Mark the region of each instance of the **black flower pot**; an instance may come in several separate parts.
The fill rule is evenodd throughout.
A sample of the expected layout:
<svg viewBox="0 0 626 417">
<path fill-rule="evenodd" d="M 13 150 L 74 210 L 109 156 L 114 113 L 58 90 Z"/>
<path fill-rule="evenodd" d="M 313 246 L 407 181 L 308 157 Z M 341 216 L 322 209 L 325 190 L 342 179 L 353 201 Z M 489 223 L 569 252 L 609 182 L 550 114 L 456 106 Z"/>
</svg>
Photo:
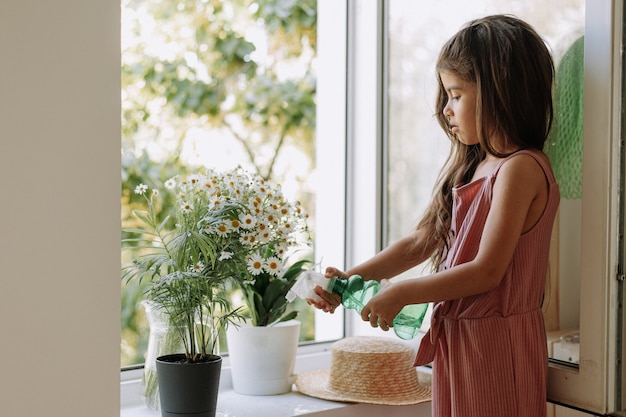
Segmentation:
<svg viewBox="0 0 626 417">
<path fill-rule="evenodd" d="M 157 357 L 156 364 L 162 417 L 175 417 L 192 415 L 196 417 L 215 417 L 216 413 L 222 358 L 216 355 L 210 355 L 206 361 L 192 363 L 186 362 L 184 354 L 173 354 Z"/>
</svg>

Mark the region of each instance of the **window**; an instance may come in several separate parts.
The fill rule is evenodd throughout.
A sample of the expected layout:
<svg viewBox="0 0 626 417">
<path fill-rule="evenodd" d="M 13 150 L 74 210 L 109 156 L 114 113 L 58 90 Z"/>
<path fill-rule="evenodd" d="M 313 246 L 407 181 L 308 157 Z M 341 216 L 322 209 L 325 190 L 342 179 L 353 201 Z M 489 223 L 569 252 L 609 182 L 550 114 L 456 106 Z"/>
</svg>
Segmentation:
<svg viewBox="0 0 626 417">
<path fill-rule="evenodd" d="M 138 0 L 123 2 L 123 51 L 122 74 L 123 135 L 122 150 L 123 179 L 122 212 L 123 223 L 133 222 L 129 212 L 139 202 L 132 192 L 140 182 L 156 188 L 171 176 L 202 167 L 224 170 L 240 165 L 280 184 L 288 198 L 301 201 L 310 215 L 309 225 L 313 231 L 317 258 L 343 265 L 343 235 L 344 165 L 341 159 L 328 170 L 320 156 L 345 141 L 345 130 L 335 123 L 346 112 L 338 100 L 345 78 L 336 78 L 334 60 L 345 61 L 345 47 L 335 47 L 331 39 L 345 36 L 345 13 L 343 22 L 334 22 L 326 37 L 319 40 L 326 48 L 323 59 L 318 59 L 317 1 L 285 2 L 235 0 L 223 2 L 167 1 Z M 148 326 L 140 304 L 143 288 L 134 283 L 122 287 L 122 367 L 142 363 L 147 343 Z M 300 300 L 301 342 L 337 339 L 343 335 L 342 318 L 319 315 Z M 317 231 L 319 223 L 331 228 L 339 234 L 327 237 Z M 329 212 L 322 202 L 336 201 Z M 320 73 L 329 80 L 319 83 Z M 316 107 L 325 109 L 319 115 Z M 328 113 L 334 121 L 326 121 Z"/>
<path fill-rule="evenodd" d="M 448 141 L 434 117 L 434 99 L 437 89 L 434 66 L 441 46 L 467 21 L 487 14 L 506 13 L 513 14 L 529 22 L 542 35 L 553 52 L 557 66 L 569 74 L 574 70 L 582 77 L 582 47 L 579 57 L 567 58 L 562 66 L 562 58 L 570 48 L 580 48 L 583 33 L 585 13 L 583 0 L 545 3 L 540 1 L 519 2 L 513 1 L 484 2 L 468 4 L 462 1 L 453 1 L 444 8 L 433 5 L 429 7 L 406 0 L 390 0 L 389 5 L 389 62 L 387 98 L 389 102 L 387 147 L 388 151 L 385 238 L 387 242 L 398 239 L 414 226 L 429 202 L 435 180 L 448 152 Z M 582 156 L 560 143 L 556 150 L 550 149 L 554 167 L 561 189 L 560 223 L 562 227 L 556 237 L 561 244 L 562 255 L 553 257 L 554 267 L 550 274 L 550 287 L 546 293 L 546 323 L 553 339 L 550 343 L 552 357 L 561 361 L 578 363 L 576 355 L 569 352 L 574 344 L 567 342 L 577 336 L 579 313 L 580 267 L 573 260 L 580 251 L 580 221 Z M 567 116 L 567 125 L 580 134 L 571 140 L 582 141 L 582 116 L 558 107 L 554 133 L 565 124 L 558 121 Z M 582 91 L 574 90 L 575 98 L 582 100 Z M 575 69 L 565 69 L 564 65 L 577 65 Z M 563 139 L 551 138 L 552 143 Z M 580 121 L 579 126 L 569 120 Z M 423 268 L 418 268 L 417 273 L 421 273 Z M 577 84 L 570 87 L 573 91 Z"/>
<path fill-rule="evenodd" d="M 387 15 L 388 41 L 388 64 L 384 97 L 387 102 L 385 125 L 385 212 L 382 234 L 384 244 L 399 238 L 414 226 L 430 197 L 433 181 L 447 152 L 446 139 L 433 117 L 435 89 L 434 64 L 440 46 L 464 23 L 479 16 L 497 13 L 514 14 L 531 23 L 544 38 L 554 54 L 557 70 L 557 88 L 555 92 L 556 122 L 548 150 L 563 195 L 553 235 L 553 246 L 544 314 L 548 335 L 548 349 L 551 357 L 549 397 L 552 401 L 603 414 L 624 408 L 624 391 L 620 357 L 625 353 L 622 341 L 624 315 L 619 296 L 624 292 L 617 278 L 623 272 L 622 251 L 623 209 L 617 205 L 623 198 L 619 141 L 621 104 L 614 96 L 622 89 L 620 52 L 623 24 L 621 2 L 602 3 L 579 1 L 485 1 L 414 2 L 407 0 L 389 0 L 381 11 Z"/>
</svg>

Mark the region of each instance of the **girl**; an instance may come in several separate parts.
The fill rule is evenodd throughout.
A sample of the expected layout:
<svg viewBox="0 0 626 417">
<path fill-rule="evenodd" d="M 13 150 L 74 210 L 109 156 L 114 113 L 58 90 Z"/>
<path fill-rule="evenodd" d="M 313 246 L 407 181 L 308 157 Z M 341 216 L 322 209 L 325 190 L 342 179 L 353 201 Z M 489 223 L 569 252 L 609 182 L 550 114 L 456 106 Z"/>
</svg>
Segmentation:
<svg viewBox="0 0 626 417">
<path fill-rule="evenodd" d="M 554 70 L 552 58 L 542 39 L 529 24 L 511 16 L 495 15 L 470 22 L 443 46 L 437 62 L 439 88 L 436 105 L 438 121 L 452 142 L 451 152 L 437 183 L 434 198 L 415 231 L 363 263 L 344 272 L 332 267 L 327 268 L 325 276 L 346 278 L 354 274 L 381 281 L 382 289 L 362 310 L 362 319 L 386 331 L 401 308 L 408 304 L 435 302 L 431 325 L 418 350 L 415 365 L 433 364 L 433 417 L 541 417 L 546 415 L 547 346 L 541 306 L 547 270 L 551 232 L 560 197 L 548 160 L 542 150 L 552 123 L 552 89 Z M 429 259 L 437 266 L 436 272 L 428 276 L 392 283 L 386 280 Z M 340 300 L 318 287 L 316 291 L 323 301 L 308 301 L 319 308 L 332 313 Z"/>
</svg>

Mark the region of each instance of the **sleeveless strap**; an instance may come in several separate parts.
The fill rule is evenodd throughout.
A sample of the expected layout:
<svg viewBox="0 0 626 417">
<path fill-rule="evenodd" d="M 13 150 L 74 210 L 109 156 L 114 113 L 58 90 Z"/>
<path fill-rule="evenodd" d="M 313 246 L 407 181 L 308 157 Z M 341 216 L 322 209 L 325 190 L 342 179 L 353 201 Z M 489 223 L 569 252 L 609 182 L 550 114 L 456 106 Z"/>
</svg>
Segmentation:
<svg viewBox="0 0 626 417">
<path fill-rule="evenodd" d="M 524 154 L 532 156 L 538 163 L 541 167 L 548 181 L 551 185 L 555 183 L 555 178 L 545 160 L 537 155 L 538 151 L 530 150 L 523 149 L 515 152 L 502 160 L 498 164 L 491 175 L 495 177 L 504 163 L 510 159 L 517 155 Z"/>
</svg>

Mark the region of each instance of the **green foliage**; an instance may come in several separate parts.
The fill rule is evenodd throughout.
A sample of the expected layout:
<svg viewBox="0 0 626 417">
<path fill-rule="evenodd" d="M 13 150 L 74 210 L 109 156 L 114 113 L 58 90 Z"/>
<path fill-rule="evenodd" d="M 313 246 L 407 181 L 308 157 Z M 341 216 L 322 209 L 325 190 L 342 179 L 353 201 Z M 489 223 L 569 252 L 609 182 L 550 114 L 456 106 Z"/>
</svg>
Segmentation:
<svg viewBox="0 0 626 417">
<path fill-rule="evenodd" d="M 150 197 L 146 197 L 149 207 L 148 211 L 133 211 L 143 227 L 126 229 L 125 233 L 137 236 L 123 239 L 123 243 L 135 243 L 134 247 L 142 252 L 133 259 L 132 263 L 123 267 L 122 279 L 127 282 L 133 280 L 140 282 L 148 280 L 147 299 L 153 302 L 155 308 L 162 312 L 169 318 L 171 326 L 177 330 L 178 335 L 184 346 L 186 359 L 191 362 L 201 361 L 212 354 L 219 354 L 216 350 L 220 331 L 242 319 L 238 309 L 233 309 L 225 292 L 227 288 L 226 282 L 234 277 L 230 263 L 216 263 L 221 248 L 213 244 L 208 237 L 200 233 L 193 233 L 177 223 L 175 229 L 169 231 L 166 227 L 170 216 L 161 221 L 156 218 L 154 201 L 157 194 L 153 193 Z M 142 184 L 135 189 L 137 194 L 145 195 L 147 188 Z"/>
<path fill-rule="evenodd" d="M 276 49 L 286 49 L 289 53 L 298 54 L 301 49 L 299 43 L 304 39 L 311 44 L 312 49 L 316 49 L 317 4 L 317 0 L 258 0 L 251 3 L 258 5 L 255 17 L 263 20 L 266 28 L 272 35 Z"/>
<path fill-rule="evenodd" d="M 247 313 L 250 317 L 252 326 L 267 326 L 275 323 L 294 319 L 298 314 L 298 310 L 293 310 L 287 311 L 289 304 L 286 298 L 287 293 L 301 273 L 306 269 L 305 266 L 312 263 L 307 260 L 300 260 L 291 265 L 284 273 L 281 277 L 275 277 L 266 272 L 256 275 L 254 281 L 250 282 L 245 282 L 242 286 L 244 295 L 248 309 Z"/>
<path fill-rule="evenodd" d="M 316 1 L 267 0 L 261 1 L 240 0 L 218 1 L 145 0 L 129 3 L 128 8 L 138 13 L 149 8 L 154 24 L 152 36 L 177 49 L 160 53 L 141 44 L 129 45 L 126 54 L 133 54 L 133 59 L 123 59 L 122 75 L 124 87 L 129 93 L 123 104 L 124 133 L 127 138 L 156 122 L 163 112 L 186 118 L 193 118 L 214 129 L 226 129 L 244 148 L 250 163 L 267 179 L 272 177 L 274 159 L 264 161 L 255 150 L 259 145 L 272 147 L 278 155 L 286 142 L 291 141 L 308 150 L 312 149 L 315 120 L 315 80 L 312 67 L 316 42 Z M 259 45 L 266 45 L 268 51 L 259 51 Z M 142 33 L 136 33 L 140 40 Z"/>
</svg>

